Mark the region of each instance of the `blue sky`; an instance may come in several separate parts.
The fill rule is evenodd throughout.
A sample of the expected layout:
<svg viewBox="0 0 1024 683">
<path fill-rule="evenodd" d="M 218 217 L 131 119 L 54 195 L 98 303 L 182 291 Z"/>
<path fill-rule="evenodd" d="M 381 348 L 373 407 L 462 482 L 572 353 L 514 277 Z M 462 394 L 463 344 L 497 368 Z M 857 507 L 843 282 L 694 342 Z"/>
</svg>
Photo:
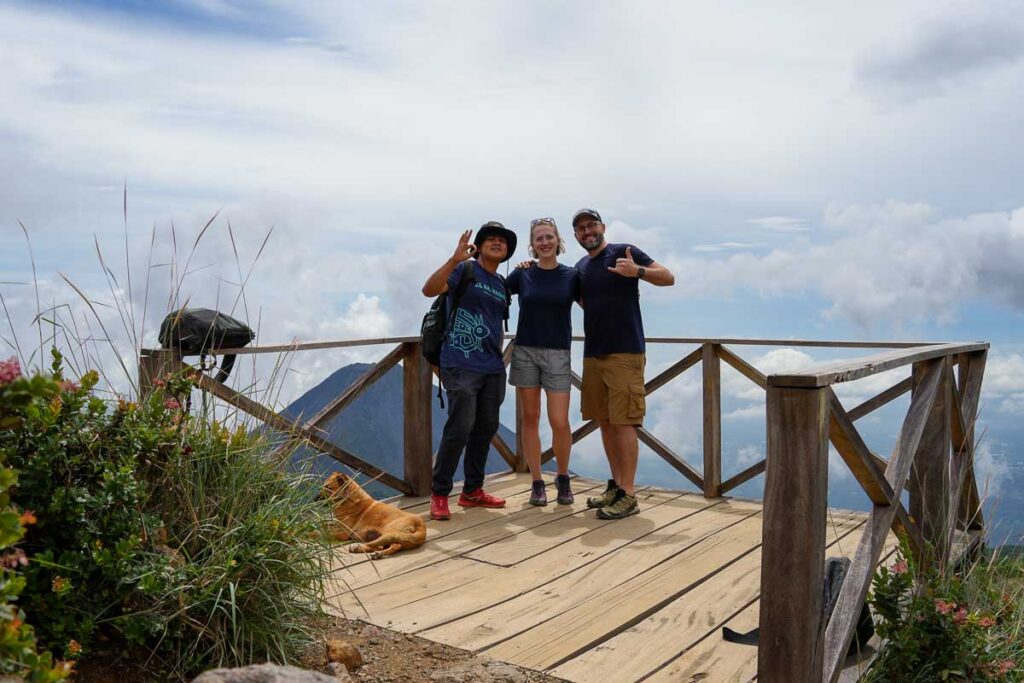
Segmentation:
<svg viewBox="0 0 1024 683">
<path fill-rule="evenodd" d="M 657 335 L 986 340 L 993 342 L 985 393 L 986 467 L 1011 497 L 1022 457 L 1017 421 L 1024 412 L 1024 206 L 1019 131 L 1024 130 L 1024 9 L 1016 2 L 713 3 L 663 2 L 304 2 L 210 0 L 90 2 L 0 2 L 0 282 L 12 326 L 23 340 L 37 305 L 20 220 L 30 232 L 43 304 L 81 306 L 60 272 L 99 302 L 128 298 L 126 260 L 136 283 L 130 296 L 140 319 L 150 259 L 145 344 L 167 305 L 175 241 L 180 269 L 201 226 L 217 212 L 180 290 L 192 303 L 230 308 L 267 232 L 274 229 L 237 306 L 260 324 L 264 342 L 412 333 L 426 304 L 417 294 L 424 277 L 449 253 L 460 230 L 497 218 L 523 234 L 530 218 L 550 214 L 564 223 L 581 204 L 602 210 L 611 240 L 634 242 L 677 273 L 674 289 L 643 292 L 647 331 Z M 340 364 L 373 354 L 338 353 L 295 359 L 279 398 L 294 397 Z M 679 451 L 700 445 L 668 408 L 651 416 Z M 756 423 L 733 417 L 734 450 L 764 448 Z M 810 359 L 766 348 L 750 355 L 763 368 Z M 580 466 L 601 473 L 597 446 L 580 446 Z M 111 291 L 97 262 L 94 238 L 119 280 Z M 113 337 L 125 336 L 113 309 L 100 307 Z M 672 360 L 661 350 L 652 353 L 652 367 Z M 128 186 L 128 223 L 122 217 L 122 190 Z M 693 402 L 682 382 L 674 400 Z M 567 261 L 583 255 L 571 244 Z M 113 353 L 98 343 L 95 356 Z"/>
</svg>

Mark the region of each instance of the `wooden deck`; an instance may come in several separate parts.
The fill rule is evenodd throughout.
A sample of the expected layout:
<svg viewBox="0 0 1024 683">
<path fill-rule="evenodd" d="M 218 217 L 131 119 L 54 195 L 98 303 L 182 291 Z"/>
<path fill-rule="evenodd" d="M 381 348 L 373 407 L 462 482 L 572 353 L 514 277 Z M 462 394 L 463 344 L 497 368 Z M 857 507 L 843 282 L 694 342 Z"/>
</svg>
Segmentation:
<svg viewBox="0 0 1024 683">
<path fill-rule="evenodd" d="M 745 632 L 758 625 L 762 529 L 760 503 L 728 498 L 706 499 L 698 494 L 650 488 L 638 489 L 641 513 L 622 521 L 601 521 L 585 507 L 584 498 L 603 490 L 604 482 L 574 479 L 577 502 L 571 506 L 549 505 L 540 509 L 528 505 L 530 475 L 509 473 L 492 477 L 487 489 L 508 498 L 507 507 L 501 510 L 463 509 L 454 506 L 451 521 L 429 522 L 426 546 L 374 562 L 341 551 L 329 608 L 347 617 L 417 635 L 573 681 L 748 681 L 756 678 L 757 648 L 722 641 L 722 626 Z M 830 512 L 826 556 L 852 556 L 867 517 L 865 513 Z M 405 499 L 401 506 L 426 516 L 427 498 Z M 891 533 L 885 557 L 896 543 Z M 852 674 L 857 662 L 848 662 Z"/>
</svg>

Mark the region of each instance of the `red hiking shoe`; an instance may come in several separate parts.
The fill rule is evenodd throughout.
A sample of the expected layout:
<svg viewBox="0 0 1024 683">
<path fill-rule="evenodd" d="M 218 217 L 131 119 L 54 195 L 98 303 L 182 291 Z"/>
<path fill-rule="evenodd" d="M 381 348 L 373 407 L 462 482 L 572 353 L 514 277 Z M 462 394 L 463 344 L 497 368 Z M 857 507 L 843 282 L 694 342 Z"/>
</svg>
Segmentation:
<svg viewBox="0 0 1024 683">
<path fill-rule="evenodd" d="M 461 493 L 457 503 L 460 507 L 475 507 L 498 508 L 504 507 L 507 502 L 503 499 L 487 493 L 481 488 L 474 491 Z"/>
<path fill-rule="evenodd" d="M 431 494 L 430 517 L 433 520 L 450 520 L 450 514 L 447 496 L 435 495 Z"/>
</svg>

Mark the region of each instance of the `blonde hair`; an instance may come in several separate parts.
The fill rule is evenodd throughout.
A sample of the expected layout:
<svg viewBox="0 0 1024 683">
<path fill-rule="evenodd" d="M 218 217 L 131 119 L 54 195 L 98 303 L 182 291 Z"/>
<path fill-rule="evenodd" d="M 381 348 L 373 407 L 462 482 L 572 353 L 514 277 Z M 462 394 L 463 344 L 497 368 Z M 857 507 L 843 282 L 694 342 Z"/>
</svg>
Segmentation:
<svg viewBox="0 0 1024 683">
<path fill-rule="evenodd" d="M 550 226 L 553 230 L 558 243 L 556 251 L 556 256 L 565 253 L 566 250 L 565 243 L 559 232 L 557 225 L 552 220 L 542 219 L 531 223 L 529 237 L 528 252 L 531 257 L 537 258 L 537 255 L 533 247 L 532 242 L 535 229 L 542 226 Z"/>
</svg>

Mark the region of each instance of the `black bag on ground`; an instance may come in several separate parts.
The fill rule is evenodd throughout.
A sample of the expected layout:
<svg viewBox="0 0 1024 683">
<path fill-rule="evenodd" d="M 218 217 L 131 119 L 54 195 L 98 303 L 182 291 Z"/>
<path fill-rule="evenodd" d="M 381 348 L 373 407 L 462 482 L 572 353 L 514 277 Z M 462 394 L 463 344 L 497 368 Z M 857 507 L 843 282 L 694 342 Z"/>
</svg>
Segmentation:
<svg viewBox="0 0 1024 683">
<path fill-rule="evenodd" d="M 832 615 L 839 597 L 850 563 L 849 558 L 828 558 L 825 564 L 822 608 L 823 616 L 823 623 L 827 624 Z M 847 657 L 863 649 L 874 634 L 873 620 L 866 601 L 862 606 L 854 636 L 847 653 Z M 750 645 L 758 645 L 759 629 L 754 629 L 745 633 L 739 633 L 727 627 L 722 627 L 723 639 L 729 642 Z"/>
<path fill-rule="evenodd" d="M 255 333 L 246 324 L 232 317 L 214 310 L 202 308 L 183 308 L 166 316 L 160 327 L 159 340 L 163 348 L 178 349 L 184 355 L 204 355 L 219 349 L 243 347 L 252 341 Z M 235 354 L 228 354 L 223 357 L 219 371 L 216 378 L 217 382 L 224 382 L 229 375 L 236 359 Z"/>
</svg>

